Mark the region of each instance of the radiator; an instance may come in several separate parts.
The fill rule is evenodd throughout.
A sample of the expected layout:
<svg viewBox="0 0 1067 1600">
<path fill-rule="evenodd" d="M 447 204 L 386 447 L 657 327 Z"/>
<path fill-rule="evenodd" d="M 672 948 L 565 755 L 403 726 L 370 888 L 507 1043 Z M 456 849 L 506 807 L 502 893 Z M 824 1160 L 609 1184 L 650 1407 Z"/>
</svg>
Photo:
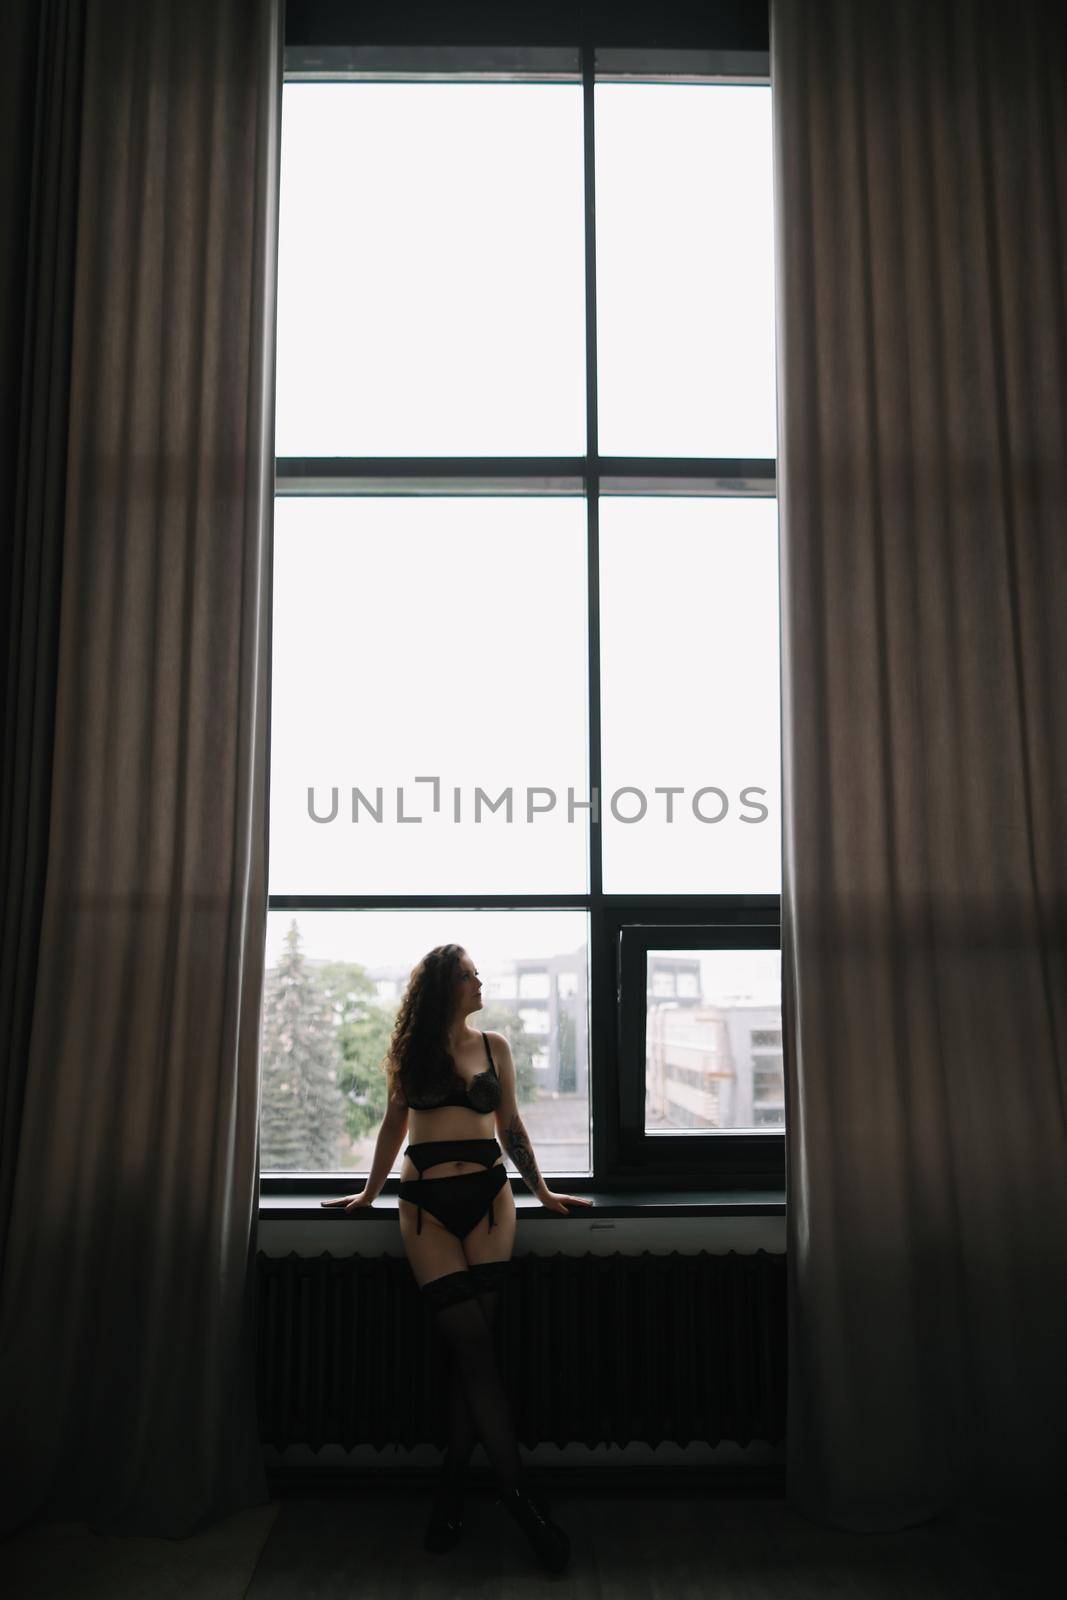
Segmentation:
<svg viewBox="0 0 1067 1600">
<path fill-rule="evenodd" d="M 528 1255 L 513 1257 L 496 1327 L 497 1349 L 521 1444 L 647 1445 L 763 1441 L 773 1445 L 784 1439 L 786 1395 L 786 1255 L 759 1250 L 753 1253 Z M 429 1442 L 443 1449 L 448 1435 L 444 1392 L 448 1362 L 404 1256 L 270 1256 L 257 1256 L 257 1393 L 261 1441 L 280 1450 L 294 1444 L 412 1448 Z"/>
</svg>

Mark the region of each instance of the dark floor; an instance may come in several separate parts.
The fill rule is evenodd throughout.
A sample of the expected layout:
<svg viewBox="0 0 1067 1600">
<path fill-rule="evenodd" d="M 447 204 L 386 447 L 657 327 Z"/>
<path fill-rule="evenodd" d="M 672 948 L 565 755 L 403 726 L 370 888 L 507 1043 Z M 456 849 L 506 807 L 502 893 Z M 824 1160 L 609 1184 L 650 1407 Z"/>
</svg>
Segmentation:
<svg viewBox="0 0 1067 1600">
<path fill-rule="evenodd" d="M 860 1600 L 906 1597 L 928 1600 L 994 1600 L 1062 1594 L 1067 1566 L 1067 1540 L 1063 1535 L 1019 1535 L 980 1524 L 966 1533 L 955 1524 L 936 1523 L 894 1534 L 863 1535 L 822 1529 L 786 1507 L 782 1499 L 685 1492 L 572 1489 L 552 1494 L 552 1513 L 572 1538 L 572 1563 L 563 1579 L 542 1575 L 517 1528 L 483 1488 L 468 1496 L 468 1533 L 460 1546 L 439 1556 L 421 1550 L 421 1532 L 430 1507 L 430 1490 L 424 1484 L 402 1492 L 394 1488 L 289 1496 L 230 1518 L 206 1533 L 184 1541 L 101 1539 L 74 1525 L 56 1529 L 39 1524 L 0 1548 L 9 1600 L 50 1600 L 61 1595 L 105 1600 L 165 1600 L 172 1595 L 197 1600 L 431 1600 L 544 1596 L 546 1583 L 561 1595 L 630 1600 L 820 1600 L 833 1594 Z"/>
</svg>

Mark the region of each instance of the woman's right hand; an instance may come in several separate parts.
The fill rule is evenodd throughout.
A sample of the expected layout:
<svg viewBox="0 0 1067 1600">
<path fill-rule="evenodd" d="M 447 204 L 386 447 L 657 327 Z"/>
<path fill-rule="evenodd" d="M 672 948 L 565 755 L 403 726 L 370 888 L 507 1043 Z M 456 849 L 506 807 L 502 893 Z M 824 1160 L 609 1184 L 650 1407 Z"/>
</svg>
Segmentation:
<svg viewBox="0 0 1067 1600">
<path fill-rule="evenodd" d="M 321 1201 L 320 1204 L 325 1207 L 344 1207 L 346 1212 L 362 1207 L 367 1207 L 373 1204 L 373 1198 L 368 1196 L 366 1188 L 358 1194 L 345 1196 Z"/>
</svg>

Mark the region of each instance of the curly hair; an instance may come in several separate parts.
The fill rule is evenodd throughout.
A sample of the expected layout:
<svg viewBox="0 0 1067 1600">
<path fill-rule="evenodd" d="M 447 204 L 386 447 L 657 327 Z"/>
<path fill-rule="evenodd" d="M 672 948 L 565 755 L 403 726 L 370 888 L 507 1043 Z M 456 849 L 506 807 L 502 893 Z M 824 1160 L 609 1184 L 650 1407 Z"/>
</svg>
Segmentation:
<svg viewBox="0 0 1067 1600">
<path fill-rule="evenodd" d="M 393 1098 L 399 1085 L 404 1098 L 421 1098 L 438 1091 L 456 1076 L 455 1062 L 449 1048 L 448 1031 L 455 1005 L 457 979 L 465 947 L 449 943 L 432 948 L 413 968 L 398 1009 L 386 1058 L 388 1093 Z"/>
</svg>

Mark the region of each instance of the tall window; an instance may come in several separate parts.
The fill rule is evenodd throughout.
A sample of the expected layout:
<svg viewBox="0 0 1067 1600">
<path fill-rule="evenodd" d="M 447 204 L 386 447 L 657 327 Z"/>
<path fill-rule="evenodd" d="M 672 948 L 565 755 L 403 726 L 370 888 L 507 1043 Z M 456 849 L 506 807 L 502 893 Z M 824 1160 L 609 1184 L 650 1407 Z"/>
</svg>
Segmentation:
<svg viewBox="0 0 1067 1600">
<path fill-rule="evenodd" d="M 278 319 L 268 961 L 263 1027 L 262 1173 L 290 1187 L 366 1171 L 386 1100 L 382 1059 L 408 972 L 431 945 L 457 940 L 483 977 L 484 1007 L 470 1022 L 508 1035 L 518 1070 L 520 1107 L 544 1172 L 573 1184 L 764 1186 L 784 1172 L 779 938 L 780 753 L 770 88 L 764 59 L 582 47 L 569 48 L 288 50 L 283 106 Z"/>
</svg>

